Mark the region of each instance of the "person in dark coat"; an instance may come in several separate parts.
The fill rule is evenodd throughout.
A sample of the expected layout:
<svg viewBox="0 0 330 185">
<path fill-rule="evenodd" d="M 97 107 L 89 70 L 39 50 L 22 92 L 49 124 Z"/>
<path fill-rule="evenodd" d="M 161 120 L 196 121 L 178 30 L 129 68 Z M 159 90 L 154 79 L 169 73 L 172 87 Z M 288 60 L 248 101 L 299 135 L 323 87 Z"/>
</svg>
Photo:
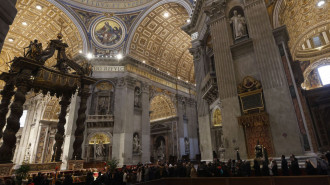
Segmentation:
<svg viewBox="0 0 330 185">
<path fill-rule="evenodd" d="M 293 175 L 296 176 L 301 175 L 301 172 L 299 166 L 298 160 L 293 154 L 290 156 L 291 164 L 291 170 Z"/>
<path fill-rule="evenodd" d="M 305 164 L 306 166 L 306 170 L 305 168 L 307 175 L 315 175 L 316 174 L 316 170 L 312 164 L 311 164 L 310 160 L 306 160 Z"/>
<path fill-rule="evenodd" d="M 284 176 L 288 176 L 289 174 L 288 166 L 287 161 L 288 160 L 286 160 L 284 155 L 282 155 L 281 159 L 281 163 L 282 175 Z"/>
<path fill-rule="evenodd" d="M 278 168 L 277 163 L 274 159 L 272 162 L 272 170 L 271 168 L 273 175 L 274 176 L 278 176 Z"/>
<path fill-rule="evenodd" d="M 86 185 L 92 185 L 92 184 L 94 180 L 93 173 L 92 172 L 88 172 L 86 178 Z"/>
<path fill-rule="evenodd" d="M 63 185 L 73 185 L 73 180 L 70 174 L 68 174 L 67 176 L 66 174 L 64 181 L 63 180 Z"/>
<path fill-rule="evenodd" d="M 263 161 L 262 174 L 264 176 L 269 176 L 270 174 L 269 167 L 268 166 L 268 162 L 267 161 Z"/>
<path fill-rule="evenodd" d="M 261 176 L 260 166 L 258 161 L 256 159 L 254 160 L 254 164 L 253 169 L 254 167 L 255 176 Z"/>
</svg>

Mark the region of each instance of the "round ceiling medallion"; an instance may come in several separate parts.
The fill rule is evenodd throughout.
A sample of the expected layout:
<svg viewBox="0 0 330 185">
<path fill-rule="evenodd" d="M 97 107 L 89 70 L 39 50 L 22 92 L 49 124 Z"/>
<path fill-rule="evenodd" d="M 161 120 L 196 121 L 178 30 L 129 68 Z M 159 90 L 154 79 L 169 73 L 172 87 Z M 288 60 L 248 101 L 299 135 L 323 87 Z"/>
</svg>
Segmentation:
<svg viewBox="0 0 330 185">
<path fill-rule="evenodd" d="M 114 48 L 118 46 L 124 41 L 126 34 L 126 29 L 122 23 L 118 20 L 114 18 L 103 18 L 96 22 L 93 26 L 91 31 L 94 42 L 101 47 L 108 48 Z"/>
</svg>

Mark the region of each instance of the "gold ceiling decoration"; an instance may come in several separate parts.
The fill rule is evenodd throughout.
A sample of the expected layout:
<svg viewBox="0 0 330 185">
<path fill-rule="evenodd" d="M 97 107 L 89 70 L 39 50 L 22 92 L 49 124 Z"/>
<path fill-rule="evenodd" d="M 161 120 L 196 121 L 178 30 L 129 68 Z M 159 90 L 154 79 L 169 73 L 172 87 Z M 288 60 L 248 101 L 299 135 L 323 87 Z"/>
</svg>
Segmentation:
<svg viewBox="0 0 330 185">
<path fill-rule="evenodd" d="M 168 96 L 164 95 L 157 95 L 151 100 L 150 107 L 151 114 L 150 115 L 150 120 L 152 121 L 156 120 L 169 118 L 175 116 L 176 116 L 176 110 L 174 104 L 170 98 Z"/>
<path fill-rule="evenodd" d="M 172 76 L 179 77 L 183 80 L 194 82 L 194 77 L 193 75 L 194 71 L 193 58 L 187 49 L 191 48 L 191 38 L 181 28 L 189 17 L 185 8 L 176 3 L 169 3 L 157 7 L 146 16 L 137 28 L 134 34 L 130 47 L 130 54 L 132 57 L 145 62 L 162 71 L 167 72 Z M 164 16 L 166 12 L 169 16 L 168 17 Z"/>
<path fill-rule="evenodd" d="M 82 48 L 82 40 L 80 36 L 79 32 L 77 28 L 69 17 L 61 10 L 54 5 L 50 3 L 45 0 L 18 0 L 16 6 L 18 12 L 14 21 L 10 28 L 4 44 L 3 51 L 15 56 L 22 55 L 25 47 L 29 45 L 30 41 L 36 39 L 43 44 L 44 49 L 46 47 L 49 40 L 56 39 L 57 34 L 61 31 L 63 35 L 63 41 L 69 44 L 70 50 L 67 50 L 68 56 L 73 56 L 77 54 Z M 55 64 L 55 60 L 49 60 L 47 66 L 51 66 Z M 42 8 L 40 9 L 36 8 L 38 4 Z M 12 42 L 8 41 L 12 38 Z"/>
<path fill-rule="evenodd" d="M 304 36 L 317 32 L 320 28 L 321 30 L 329 20 L 330 14 L 329 7 L 329 3 L 325 3 L 322 7 L 317 6 L 318 0 L 278 0 L 278 3 L 282 2 L 282 3 L 278 12 L 278 21 L 280 25 L 286 25 L 288 30 L 290 38 L 289 45 L 294 58 L 295 56 L 295 51 L 300 48 L 305 39 L 309 39 Z"/>
<path fill-rule="evenodd" d="M 60 111 L 59 99 L 55 97 L 52 97 L 47 104 L 45 109 L 44 110 L 43 116 L 42 119 L 45 120 L 58 120 L 58 115 Z"/>
</svg>

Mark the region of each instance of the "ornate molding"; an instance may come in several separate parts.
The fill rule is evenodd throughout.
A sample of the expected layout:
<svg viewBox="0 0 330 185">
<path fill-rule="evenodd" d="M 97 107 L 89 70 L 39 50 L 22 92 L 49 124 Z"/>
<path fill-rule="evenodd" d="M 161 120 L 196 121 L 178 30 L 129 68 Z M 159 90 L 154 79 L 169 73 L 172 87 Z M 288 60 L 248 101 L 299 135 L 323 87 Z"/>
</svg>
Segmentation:
<svg viewBox="0 0 330 185">
<path fill-rule="evenodd" d="M 203 10 L 206 15 L 210 18 L 210 20 L 209 24 L 211 24 L 215 21 L 220 18 L 224 18 L 225 16 L 226 0 L 217 0 L 213 2 L 212 1 L 211 5 L 207 6 L 204 7 Z"/>
</svg>

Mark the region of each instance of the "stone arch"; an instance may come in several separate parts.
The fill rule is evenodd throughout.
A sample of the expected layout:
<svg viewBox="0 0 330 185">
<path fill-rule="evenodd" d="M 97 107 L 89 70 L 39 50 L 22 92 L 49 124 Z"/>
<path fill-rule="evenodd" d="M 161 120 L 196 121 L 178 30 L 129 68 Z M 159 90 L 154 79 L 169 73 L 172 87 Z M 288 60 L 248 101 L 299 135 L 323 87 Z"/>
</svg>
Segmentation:
<svg viewBox="0 0 330 185">
<path fill-rule="evenodd" d="M 322 87 L 322 83 L 318 82 L 314 82 L 312 83 L 318 83 L 320 84 L 315 84 L 316 86 L 317 87 L 313 87 L 311 84 L 311 78 L 314 78 L 314 77 L 310 76 L 313 75 L 317 76 L 315 78 L 319 78 L 318 74 L 310 74 L 313 73 L 318 73 L 314 70 L 316 70 L 320 67 L 330 65 L 330 57 L 326 58 L 323 58 L 319 60 L 316 61 L 307 67 L 305 71 L 303 73 L 304 79 L 304 83 L 303 81 L 302 87 L 308 90 L 311 89 L 319 87 Z M 313 79 L 316 80 L 316 81 L 321 79 Z"/>
<path fill-rule="evenodd" d="M 143 61 L 147 64 L 162 71 L 185 81 L 193 82 L 191 73 L 193 73 L 193 58 L 188 49 L 191 48 L 191 38 L 181 28 L 181 26 L 185 25 L 187 19 L 189 19 L 190 6 L 184 1 L 175 2 L 172 0 L 165 0 L 157 3 L 145 12 L 133 28 L 128 39 L 126 53 L 136 60 Z M 170 13 L 170 17 L 163 17 L 164 12 Z"/>
<path fill-rule="evenodd" d="M 312 1 L 290 0 L 292 1 L 284 0 L 278 0 L 275 5 L 273 13 L 273 27 L 276 28 L 285 25 L 288 31 L 290 38 L 289 44 L 291 52 L 295 59 L 295 53 L 300 46 L 299 45 L 306 37 L 309 34 L 315 31 L 324 27 L 324 25 L 329 23 L 328 17 L 330 16 L 328 9 L 329 6 L 327 2 L 323 7 L 319 7 L 316 5 L 317 1 Z"/>
<path fill-rule="evenodd" d="M 165 119 L 173 117 L 177 115 L 177 113 L 175 105 L 169 96 L 168 96 L 164 94 L 158 94 L 151 99 L 150 104 L 150 121 Z"/>
<path fill-rule="evenodd" d="M 77 28 L 79 32 L 81 39 L 82 37 L 83 45 L 82 52 L 85 53 L 87 53 L 89 48 L 88 49 L 89 44 L 88 37 L 86 31 L 84 30 L 82 25 L 78 21 L 74 15 L 73 13 L 72 13 L 64 6 L 56 1 L 57 0 L 46 0 L 49 2 L 53 4 L 61 10 L 72 20 L 74 24 Z"/>
</svg>

